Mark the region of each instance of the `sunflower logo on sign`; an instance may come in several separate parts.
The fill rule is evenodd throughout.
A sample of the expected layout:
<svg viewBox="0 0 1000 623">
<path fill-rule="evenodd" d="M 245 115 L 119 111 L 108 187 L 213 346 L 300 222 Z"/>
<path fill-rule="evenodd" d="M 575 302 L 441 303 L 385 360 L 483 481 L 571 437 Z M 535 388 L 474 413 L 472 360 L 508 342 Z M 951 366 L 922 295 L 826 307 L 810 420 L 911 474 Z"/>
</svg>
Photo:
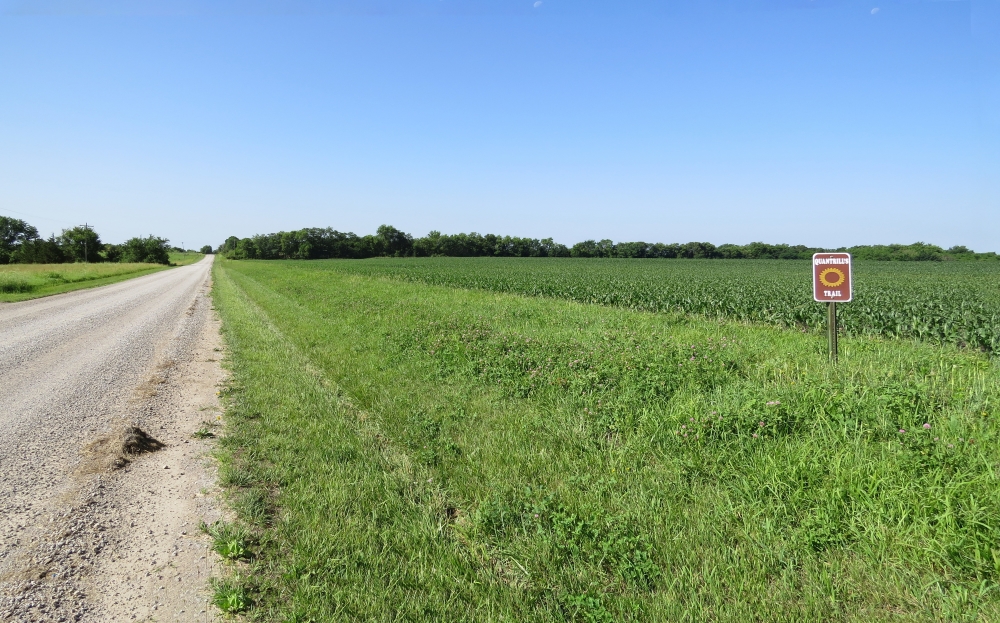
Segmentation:
<svg viewBox="0 0 1000 623">
<path fill-rule="evenodd" d="M 837 287 L 841 285 L 845 282 L 846 278 L 845 274 L 840 269 L 834 268 L 828 268 L 820 272 L 819 277 L 820 282 L 827 287 Z"/>
</svg>

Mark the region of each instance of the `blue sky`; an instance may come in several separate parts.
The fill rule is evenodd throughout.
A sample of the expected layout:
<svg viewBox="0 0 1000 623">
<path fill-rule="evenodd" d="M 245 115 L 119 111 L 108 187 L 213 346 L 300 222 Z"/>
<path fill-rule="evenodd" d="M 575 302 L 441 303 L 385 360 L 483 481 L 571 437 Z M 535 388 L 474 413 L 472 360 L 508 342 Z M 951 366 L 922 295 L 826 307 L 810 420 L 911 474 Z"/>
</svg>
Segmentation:
<svg viewBox="0 0 1000 623">
<path fill-rule="evenodd" d="M 782 242 L 822 246 L 921 241 L 1000 252 L 1000 0 L 963 2 L 816 0 L 647 2 L 464 0 L 133 2 L 0 0 L 0 213 L 26 218 L 46 233 L 87 221 L 109 242 L 154 232 L 189 247 L 220 243 L 225 237 L 320 225 L 365 234 L 386 222 L 412 233 L 473 231 L 553 238 L 568 244 L 588 238 L 655 241 Z"/>
</svg>

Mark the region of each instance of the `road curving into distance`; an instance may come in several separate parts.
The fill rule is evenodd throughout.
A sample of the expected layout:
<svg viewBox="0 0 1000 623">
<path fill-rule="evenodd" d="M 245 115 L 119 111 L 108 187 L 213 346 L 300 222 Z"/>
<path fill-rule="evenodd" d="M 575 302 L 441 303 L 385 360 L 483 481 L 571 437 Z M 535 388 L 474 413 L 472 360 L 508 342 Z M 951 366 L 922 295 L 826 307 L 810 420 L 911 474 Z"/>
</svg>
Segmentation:
<svg viewBox="0 0 1000 623">
<path fill-rule="evenodd" d="M 171 367 L 188 360 L 212 319 L 208 294 L 213 255 L 199 262 L 110 285 L 18 303 L 0 304 L 0 621 L 117 620 L 97 610 L 94 579 L 88 577 L 128 531 L 138 529 L 130 508 L 105 492 L 123 483 L 131 468 L 110 471 L 122 429 L 136 424 L 158 436 L 167 435 L 167 425 L 156 420 L 170 411 L 154 398 L 169 379 Z"/>
</svg>

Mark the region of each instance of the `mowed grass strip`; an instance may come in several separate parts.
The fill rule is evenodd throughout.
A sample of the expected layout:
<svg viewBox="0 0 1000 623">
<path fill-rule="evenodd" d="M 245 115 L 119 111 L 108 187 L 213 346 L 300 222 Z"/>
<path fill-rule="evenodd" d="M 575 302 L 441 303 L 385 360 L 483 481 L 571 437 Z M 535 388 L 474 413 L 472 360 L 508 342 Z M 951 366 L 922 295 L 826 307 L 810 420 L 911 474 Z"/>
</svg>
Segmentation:
<svg viewBox="0 0 1000 623">
<path fill-rule="evenodd" d="M 251 569 L 242 573 L 258 620 L 748 621 L 859 620 L 869 621 L 996 620 L 1000 617 L 1000 496 L 996 423 L 998 367 L 986 356 L 923 344 L 859 339 L 845 339 L 837 369 L 825 362 L 825 343 L 814 335 L 573 303 L 385 280 L 316 269 L 307 263 L 219 261 L 216 265 L 215 303 L 222 314 L 231 370 L 222 476 L 241 520 L 254 534 Z"/>
<path fill-rule="evenodd" d="M 826 321 L 826 308 L 812 301 L 811 270 L 809 261 L 787 260 L 592 259 L 572 258 L 434 258 L 380 258 L 356 261 L 325 260 L 308 270 L 333 270 L 433 284 L 566 299 L 640 311 L 687 313 L 714 319 L 744 321 L 788 328 L 823 329 Z M 930 262 L 860 261 L 854 265 L 854 300 L 838 309 L 841 329 L 853 336 L 911 338 L 990 351 L 1000 349 L 1000 262 Z"/>
</svg>

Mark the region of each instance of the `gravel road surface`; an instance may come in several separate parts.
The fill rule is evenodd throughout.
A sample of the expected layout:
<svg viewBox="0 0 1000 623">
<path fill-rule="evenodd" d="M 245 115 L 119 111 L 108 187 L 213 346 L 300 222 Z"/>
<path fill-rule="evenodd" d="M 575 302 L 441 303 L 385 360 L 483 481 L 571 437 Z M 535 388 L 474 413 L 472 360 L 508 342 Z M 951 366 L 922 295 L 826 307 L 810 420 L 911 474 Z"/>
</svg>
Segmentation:
<svg viewBox="0 0 1000 623">
<path fill-rule="evenodd" d="M 211 495 L 214 485 L 211 462 L 205 456 L 211 441 L 194 439 L 190 433 L 218 419 L 217 390 L 223 378 L 219 365 L 218 323 L 208 298 L 212 255 L 201 262 L 102 287 L 18 303 L 0 304 L 0 621 L 210 620 L 205 588 L 213 563 L 205 538 L 197 530 L 198 521 L 219 518 Z M 166 445 L 160 452 L 122 455 L 123 430 L 135 425 Z"/>
</svg>

